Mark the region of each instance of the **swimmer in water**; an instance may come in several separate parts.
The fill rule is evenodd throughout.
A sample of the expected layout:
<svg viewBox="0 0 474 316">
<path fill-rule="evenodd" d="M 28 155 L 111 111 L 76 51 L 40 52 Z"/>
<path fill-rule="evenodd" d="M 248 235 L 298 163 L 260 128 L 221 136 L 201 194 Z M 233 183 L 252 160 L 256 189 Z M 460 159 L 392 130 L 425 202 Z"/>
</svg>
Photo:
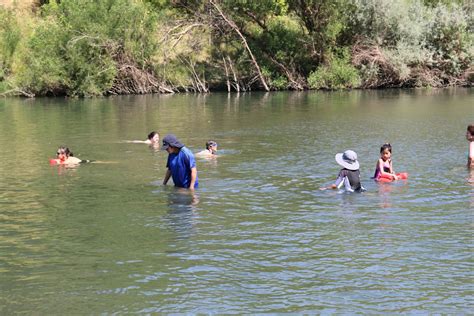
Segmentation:
<svg viewBox="0 0 474 316">
<path fill-rule="evenodd" d="M 153 131 L 149 133 L 146 140 L 137 140 L 127 141 L 125 142 L 132 143 L 142 143 L 147 144 L 152 147 L 159 147 L 160 143 L 159 144 L 160 138 L 159 134 L 157 131 Z"/>
<path fill-rule="evenodd" d="M 217 149 L 218 145 L 215 141 L 211 140 L 210 140 L 206 142 L 206 149 L 196 154 L 197 157 L 202 157 L 213 158 L 217 156 Z"/>
<path fill-rule="evenodd" d="M 77 165 L 81 163 L 85 163 L 92 162 L 91 160 L 82 160 L 78 158 L 73 156 L 73 154 L 69 149 L 69 148 L 64 146 L 60 146 L 57 151 L 56 154 L 56 158 L 50 159 L 50 164 L 53 165 L 57 164 L 60 165 Z"/>
<path fill-rule="evenodd" d="M 159 133 L 155 131 L 153 131 L 149 133 L 146 140 L 144 142 L 149 145 L 158 145 L 159 147 L 160 136 L 159 138 Z"/>
</svg>

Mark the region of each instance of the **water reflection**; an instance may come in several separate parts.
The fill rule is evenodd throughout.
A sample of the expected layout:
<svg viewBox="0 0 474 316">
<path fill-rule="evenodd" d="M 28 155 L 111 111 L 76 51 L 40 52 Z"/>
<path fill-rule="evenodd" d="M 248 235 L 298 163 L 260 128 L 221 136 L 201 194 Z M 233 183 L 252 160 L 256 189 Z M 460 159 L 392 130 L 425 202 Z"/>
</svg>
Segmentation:
<svg viewBox="0 0 474 316">
<path fill-rule="evenodd" d="M 148 147 L 150 151 L 150 152 L 155 153 L 159 153 L 161 151 L 161 147 L 159 143 L 155 143 L 148 145 Z"/>
<path fill-rule="evenodd" d="M 392 194 L 393 187 L 391 184 L 385 183 L 381 183 L 379 184 L 378 185 L 378 191 L 380 199 L 380 207 L 384 209 L 384 208 L 388 208 L 392 207 L 391 196 L 391 192 Z"/>
<path fill-rule="evenodd" d="M 470 186 L 471 186 L 470 199 L 470 206 L 472 210 L 474 207 L 474 168 L 470 168 L 468 171 L 468 176 L 467 181 Z"/>
<path fill-rule="evenodd" d="M 51 166 L 51 171 L 52 169 L 53 174 L 56 174 L 60 176 L 70 176 L 74 174 L 76 172 L 80 165 L 78 164 L 61 164 L 59 165 Z"/>
<path fill-rule="evenodd" d="M 407 188 L 407 180 L 399 180 L 396 182 L 388 182 L 390 183 L 376 182 L 375 184 L 377 188 L 378 196 L 380 201 L 379 204 L 382 209 L 389 209 L 396 206 L 392 204 L 394 198 L 397 203 L 397 198 L 399 194 L 402 191 Z M 393 198 L 392 195 L 396 195 L 397 197 Z"/>
<path fill-rule="evenodd" d="M 79 310 L 84 314 L 147 312 L 180 313 L 319 313 L 324 305 L 330 313 L 417 313 L 468 314 L 472 293 L 472 222 L 474 203 L 474 172 L 465 170 L 465 141 L 458 136 L 468 123 L 466 113 L 472 112 L 472 89 L 457 94 L 440 90 L 268 93 L 119 97 L 88 100 L 51 99 L 0 101 L 0 146 L 0 174 L 0 269 L 6 314 L 48 314 Z M 196 151 L 210 137 L 219 139 L 225 149 L 216 161 L 198 160 L 200 187 L 195 192 L 162 185 L 167 155 L 151 148 L 119 142 L 134 135 L 143 135 L 158 127 L 162 133 L 176 132 Z M 317 188 L 333 179 L 339 169 L 333 159 L 336 148 L 354 148 L 361 156 L 363 184 L 369 190 L 361 194 L 341 194 L 336 191 L 320 192 Z M 397 167 L 411 173 L 409 185 L 401 182 L 380 185 L 369 180 L 378 150 L 373 147 L 389 138 L 398 144 Z M 51 147 L 59 143 L 68 143 L 100 161 L 118 160 L 118 164 L 84 165 L 73 169 L 50 167 L 47 162 Z M 25 159 L 24 153 L 39 159 Z"/>
<path fill-rule="evenodd" d="M 197 206 L 199 203 L 199 195 L 195 191 L 186 189 L 171 187 L 165 187 L 165 193 L 167 197 L 167 204 L 168 210 L 163 217 L 163 220 L 167 226 L 176 232 L 178 239 L 187 239 L 194 235 L 195 225 L 196 227 L 197 210 Z"/>
<path fill-rule="evenodd" d="M 474 186 L 474 168 L 470 168 L 469 170 L 468 183 L 469 183 Z"/>
</svg>

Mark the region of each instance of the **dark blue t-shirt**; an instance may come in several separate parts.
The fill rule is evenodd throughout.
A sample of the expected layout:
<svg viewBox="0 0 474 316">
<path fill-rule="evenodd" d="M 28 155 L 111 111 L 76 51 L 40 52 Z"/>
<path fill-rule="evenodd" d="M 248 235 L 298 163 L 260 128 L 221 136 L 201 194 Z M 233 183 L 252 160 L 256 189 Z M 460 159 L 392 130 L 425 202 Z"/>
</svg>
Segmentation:
<svg viewBox="0 0 474 316">
<path fill-rule="evenodd" d="M 169 154 L 166 167 L 171 171 L 171 175 L 174 183 L 177 187 L 189 188 L 191 179 L 191 168 L 196 167 L 195 159 L 193 154 L 187 147 L 182 147 L 177 154 Z M 198 186 L 198 180 L 196 174 L 195 188 L 199 187 Z"/>
<path fill-rule="evenodd" d="M 365 190 L 362 186 L 360 180 L 360 171 L 358 170 L 349 170 L 345 168 L 341 169 L 339 173 L 335 184 L 338 188 L 343 181 L 345 186 L 346 191 L 352 192 L 353 191 L 360 192 Z M 347 179 L 347 181 L 344 180 Z"/>
</svg>

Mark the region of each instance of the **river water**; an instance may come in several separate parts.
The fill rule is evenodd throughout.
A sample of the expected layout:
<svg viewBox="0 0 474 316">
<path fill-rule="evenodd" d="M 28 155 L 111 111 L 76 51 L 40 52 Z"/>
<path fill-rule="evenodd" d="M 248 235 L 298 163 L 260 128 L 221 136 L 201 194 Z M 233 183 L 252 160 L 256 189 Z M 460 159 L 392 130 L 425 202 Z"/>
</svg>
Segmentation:
<svg viewBox="0 0 474 316">
<path fill-rule="evenodd" d="M 228 314 L 263 313 L 306 313 L 341 314 L 422 313 L 467 314 L 473 311 L 473 270 L 474 172 L 466 170 L 467 151 L 466 126 L 474 121 L 474 89 L 404 90 L 336 92 L 294 92 L 234 94 L 129 96 L 93 99 L 0 99 L 0 314 L 81 314 L 224 313 Z M 211 160 L 197 159 L 200 186 L 193 194 L 162 185 L 167 153 L 126 140 L 143 140 L 152 129 L 163 135 L 174 132 L 193 152 L 201 151 L 208 138 L 219 142 L 219 157 Z M 359 154 L 362 182 L 368 191 L 361 194 L 348 194 L 333 190 L 322 191 L 318 188 L 332 184 L 339 170 L 333 155 L 350 148 Z M 394 170 L 409 173 L 409 180 L 381 185 L 371 180 L 382 143 L 392 143 Z M 68 145 L 78 158 L 101 161 L 73 168 L 60 168 L 47 164 L 59 145 Z"/>
</svg>

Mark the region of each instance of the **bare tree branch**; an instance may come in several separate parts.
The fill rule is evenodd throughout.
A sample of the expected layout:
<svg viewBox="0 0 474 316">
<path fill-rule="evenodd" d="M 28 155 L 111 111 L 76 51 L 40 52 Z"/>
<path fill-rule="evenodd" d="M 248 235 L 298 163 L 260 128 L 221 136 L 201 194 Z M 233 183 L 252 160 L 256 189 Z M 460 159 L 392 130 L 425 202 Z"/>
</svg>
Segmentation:
<svg viewBox="0 0 474 316">
<path fill-rule="evenodd" d="M 222 58 L 225 71 L 226 76 L 226 80 L 227 90 L 229 93 L 231 90 L 229 78 L 229 75 L 228 70 L 225 59 L 224 57 Z"/>
<path fill-rule="evenodd" d="M 235 73 L 232 61 L 229 56 L 227 56 L 230 68 L 234 78 L 234 86 L 237 92 L 240 92 L 240 85 L 238 81 L 236 73 Z"/>
<path fill-rule="evenodd" d="M 270 90 L 264 78 L 260 68 L 247 42 L 245 38 L 235 23 L 226 16 L 221 9 L 214 1 L 215 0 L 210 0 L 210 2 L 219 13 L 229 26 L 238 34 L 242 41 L 246 49 L 249 54 L 258 74 L 261 83 L 266 91 Z"/>
</svg>

